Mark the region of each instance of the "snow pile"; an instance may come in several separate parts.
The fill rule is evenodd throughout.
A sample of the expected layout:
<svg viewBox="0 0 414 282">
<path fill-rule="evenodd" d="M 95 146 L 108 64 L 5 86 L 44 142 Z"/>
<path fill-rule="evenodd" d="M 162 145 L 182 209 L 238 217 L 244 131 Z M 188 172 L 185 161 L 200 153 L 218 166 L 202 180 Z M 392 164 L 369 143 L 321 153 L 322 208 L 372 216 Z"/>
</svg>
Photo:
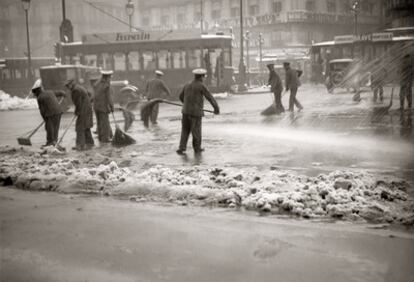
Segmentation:
<svg viewBox="0 0 414 282">
<path fill-rule="evenodd" d="M 19 97 L 15 96 L 13 96 L 13 97 L 1 90 L 0 91 L 0 109 L 1 111 L 10 110 L 18 110 L 37 109 L 38 105 L 36 99 L 23 99 Z"/>
<path fill-rule="evenodd" d="M 232 208 L 242 208 L 266 213 L 287 214 L 305 218 L 331 218 L 358 221 L 399 223 L 411 226 L 414 224 L 414 199 L 406 192 L 410 187 L 409 183 L 397 178 L 373 175 L 365 172 L 338 171 L 313 177 L 300 175 L 273 167 L 269 169 L 222 167 L 209 168 L 201 167 L 171 168 L 158 165 L 138 172 L 123 167 L 107 157 L 97 154 L 92 156 L 79 155 L 79 158 L 48 154 L 48 150 L 42 151 L 4 147 L 0 149 L 0 182 L 4 185 L 14 185 L 21 189 L 58 191 L 64 193 L 100 193 L 106 195 L 123 196 L 135 201 L 166 201 L 182 205 L 217 206 Z"/>
</svg>

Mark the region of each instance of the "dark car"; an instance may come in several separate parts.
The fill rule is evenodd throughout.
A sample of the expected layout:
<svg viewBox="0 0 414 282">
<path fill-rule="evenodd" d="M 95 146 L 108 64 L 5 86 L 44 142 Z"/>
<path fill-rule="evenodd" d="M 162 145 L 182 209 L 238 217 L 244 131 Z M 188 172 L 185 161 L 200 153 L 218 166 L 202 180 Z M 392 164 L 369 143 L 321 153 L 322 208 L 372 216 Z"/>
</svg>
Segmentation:
<svg viewBox="0 0 414 282">
<path fill-rule="evenodd" d="M 335 89 L 339 89 L 340 88 L 349 90 L 351 89 L 356 92 L 363 86 L 367 84 L 369 75 L 361 72 L 362 67 L 361 67 L 360 63 L 353 59 L 345 58 L 343 59 L 337 59 L 329 61 L 328 69 L 326 71 L 326 75 L 325 84 L 329 93 L 333 93 Z"/>
</svg>

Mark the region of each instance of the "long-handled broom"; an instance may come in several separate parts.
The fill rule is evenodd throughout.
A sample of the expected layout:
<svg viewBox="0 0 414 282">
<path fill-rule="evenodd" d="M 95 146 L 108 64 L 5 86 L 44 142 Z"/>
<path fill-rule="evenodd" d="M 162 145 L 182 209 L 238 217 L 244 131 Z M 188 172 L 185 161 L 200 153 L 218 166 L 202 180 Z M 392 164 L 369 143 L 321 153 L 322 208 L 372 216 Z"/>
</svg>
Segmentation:
<svg viewBox="0 0 414 282">
<path fill-rule="evenodd" d="M 164 99 L 158 98 L 157 99 L 153 99 L 144 104 L 141 108 L 141 113 L 140 111 L 141 116 L 141 120 L 143 121 L 145 127 L 148 127 L 149 125 L 149 119 L 151 115 L 152 111 L 157 104 L 164 103 L 182 107 L 182 104 L 169 101 Z M 204 112 L 214 113 L 214 111 L 203 109 Z"/>
<path fill-rule="evenodd" d="M 136 143 L 135 139 L 123 132 L 119 127 L 116 120 L 113 111 L 112 114 L 115 125 L 115 132 L 112 141 L 112 145 L 116 147 L 121 147 L 130 145 Z"/>
</svg>

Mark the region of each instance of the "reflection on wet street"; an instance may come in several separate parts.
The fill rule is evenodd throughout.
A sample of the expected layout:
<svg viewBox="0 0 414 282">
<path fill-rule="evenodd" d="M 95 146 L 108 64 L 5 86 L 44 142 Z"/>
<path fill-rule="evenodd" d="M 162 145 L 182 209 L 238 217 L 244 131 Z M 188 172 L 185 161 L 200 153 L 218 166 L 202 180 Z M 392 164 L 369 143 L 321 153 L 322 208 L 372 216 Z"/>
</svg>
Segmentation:
<svg viewBox="0 0 414 282">
<path fill-rule="evenodd" d="M 194 155 L 190 144 L 186 156 L 178 156 L 175 152 L 178 146 L 180 131 L 180 107 L 162 104 L 160 108 L 159 125 L 145 129 L 140 121 L 136 120 L 128 132 L 138 143 L 123 150 L 114 149 L 114 154 L 129 154 L 134 151 L 133 163 L 139 169 L 158 164 L 173 166 L 193 165 L 210 166 L 219 165 L 267 167 L 271 166 L 296 170 L 311 175 L 343 168 L 350 168 L 377 171 L 407 178 L 414 179 L 414 139 L 412 133 L 412 114 L 408 112 L 400 113 L 396 96 L 390 111 L 379 109 L 388 106 L 391 89 L 386 87 L 384 103 L 372 103 L 372 92 L 362 92 L 362 101 L 356 102 L 352 100 L 353 93 L 344 93 L 328 94 L 324 87 L 305 85 L 298 91 L 298 98 L 305 108 L 302 112 L 288 113 L 267 117 L 259 116 L 260 112 L 273 102 L 271 93 L 261 94 L 231 95 L 218 99 L 221 109 L 221 116 L 206 115 L 203 122 L 203 147 L 207 150 L 200 156 Z M 20 135 L 36 126 L 41 120 L 38 110 L 1 112 L 0 143 L 17 145 L 16 138 Z M 75 143 L 74 129 L 69 131 L 68 137 L 62 142 L 68 149 Z M 32 138 L 33 146 L 41 146 L 45 133 L 43 129 Z M 62 119 L 61 128 L 68 124 L 72 114 L 68 113 Z M 288 95 L 283 95 L 284 106 L 288 105 Z M 139 110 L 135 110 L 135 116 L 139 119 Z M 117 113 L 117 119 L 122 119 L 121 113 Z M 206 102 L 206 108 L 211 106 Z"/>
</svg>

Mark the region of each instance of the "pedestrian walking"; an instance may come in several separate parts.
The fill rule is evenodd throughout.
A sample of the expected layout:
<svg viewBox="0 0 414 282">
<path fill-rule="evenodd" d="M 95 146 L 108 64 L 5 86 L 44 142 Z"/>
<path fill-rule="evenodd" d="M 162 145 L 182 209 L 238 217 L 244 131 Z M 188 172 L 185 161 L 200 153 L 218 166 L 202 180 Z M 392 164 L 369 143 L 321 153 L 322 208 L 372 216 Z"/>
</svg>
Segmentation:
<svg viewBox="0 0 414 282">
<path fill-rule="evenodd" d="M 61 116 L 63 111 L 58 101 L 57 97 L 61 97 L 63 98 L 67 95 L 62 91 L 58 91 L 44 90 L 42 86 L 42 82 L 39 78 L 34 84 L 31 90 L 35 97 L 36 97 L 40 113 L 45 123 L 46 137 L 46 144 L 41 147 L 47 146 L 56 145 L 58 139 L 59 131 Z"/>
<path fill-rule="evenodd" d="M 295 104 L 296 106 L 299 110 L 299 111 L 303 109 L 303 107 L 297 99 L 296 97 L 298 88 L 300 86 L 300 82 L 298 76 L 298 72 L 290 67 L 290 63 L 288 62 L 284 62 L 283 64 L 285 71 L 285 83 L 286 91 L 290 90 L 289 105 L 289 111 L 294 112 L 294 108 Z"/>
<path fill-rule="evenodd" d="M 170 96 L 171 96 L 171 92 L 162 79 L 164 75 L 163 71 L 157 70 L 155 72 L 155 78 L 152 79 L 147 82 L 146 88 L 145 92 L 148 99 L 150 100 L 159 98 L 163 98 L 165 95 Z M 159 104 L 156 104 L 153 108 L 151 113 L 150 118 L 152 124 L 157 124 L 157 120 L 159 111 Z"/>
<path fill-rule="evenodd" d="M 214 114 L 218 115 L 220 112 L 217 102 L 203 83 L 207 71 L 204 69 L 193 69 L 194 79 L 193 81 L 185 85 L 180 93 L 179 98 L 183 104 L 182 109 L 182 127 L 179 148 L 176 152 L 181 155 L 185 153 L 190 132 L 192 135 L 192 139 L 193 149 L 196 154 L 200 153 L 205 150 L 201 147 L 202 139 L 202 118 L 204 115 L 203 109 L 204 105 L 204 98 L 207 99 L 214 109 Z"/>
<path fill-rule="evenodd" d="M 278 75 L 274 69 L 274 64 L 268 64 L 267 67 L 269 70 L 269 74 L 268 85 L 270 85 L 271 89 L 271 91 L 274 95 L 275 106 L 278 113 L 284 112 L 285 110 L 283 106 L 281 98 L 282 98 L 283 85 L 279 75 Z"/>
<path fill-rule="evenodd" d="M 109 114 L 114 111 L 114 106 L 112 98 L 112 90 L 110 85 L 111 75 L 114 73 L 111 71 L 101 71 L 102 76 L 96 83 L 94 86 L 94 92 L 93 106 L 95 113 L 97 121 L 97 125 L 98 139 L 101 143 L 109 143 L 113 135 L 109 120 Z"/>
<path fill-rule="evenodd" d="M 384 93 L 383 86 L 385 85 L 385 81 L 387 76 L 387 74 L 386 70 L 382 67 L 381 68 L 380 60 L 377 60 L 374 65 L 374 68 L 371 77 L 371 88 L 373 92 L 373 101 L 377 103 L 378 97 L 380 102 L 383 102 L 383 91 Z"/>
<path fill-rule="evenodd" d="M 411 54 L 407 54 L 403 57 L 401 65 L 400 90 L 400 110 L 404 112 L 404 108 L 405 100 L 407 100 L 407 105 L 409 110 L 413 109 L 412 108 L 412 82 L 414 74 L 413 63 Z"/>
<path fill-rule="evenodd" d="M 94 141 L 92 137 L 91 129 L 93 126 L 93 113 L 91 101 L 91 94 L 82 86 L 78 84 L 73 80 L 68 80 L 65 85 L 69 89 L 71 93 L 71 97 L 75 107 L 75 115 L 77 116 L 76 125 L 76 146 L 72 148 L 74 150 L 83 151 L 83 150 L 92 148 L 94 145 Z"/>
</svg>

